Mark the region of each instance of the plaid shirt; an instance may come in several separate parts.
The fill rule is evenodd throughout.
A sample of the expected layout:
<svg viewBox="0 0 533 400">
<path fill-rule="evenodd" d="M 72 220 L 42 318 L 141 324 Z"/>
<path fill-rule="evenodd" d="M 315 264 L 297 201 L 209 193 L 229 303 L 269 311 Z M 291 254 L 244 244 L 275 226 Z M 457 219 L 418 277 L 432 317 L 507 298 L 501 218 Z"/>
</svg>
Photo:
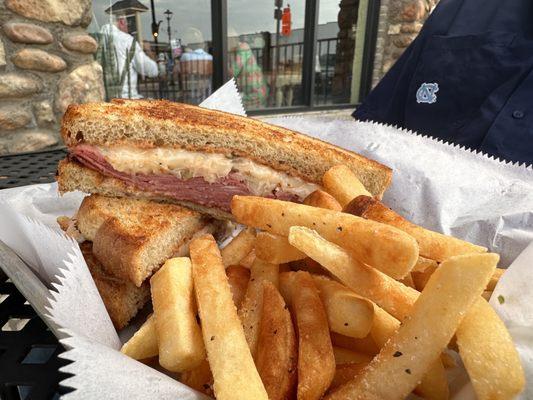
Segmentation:
<svg viewBox="0 0 533 400">
<path fill-rule="evenodd" d="M 240 42 L 234 57 L 231 62 L 231 72 L 235 78 L 238 86 L 242 94 L 243 104 L 246 109 L 252 109 L 264 107 L 266 106 L 268 91 L 261 67 L 257 63 L 256 59 L 248 44 Z"/>
</svg>

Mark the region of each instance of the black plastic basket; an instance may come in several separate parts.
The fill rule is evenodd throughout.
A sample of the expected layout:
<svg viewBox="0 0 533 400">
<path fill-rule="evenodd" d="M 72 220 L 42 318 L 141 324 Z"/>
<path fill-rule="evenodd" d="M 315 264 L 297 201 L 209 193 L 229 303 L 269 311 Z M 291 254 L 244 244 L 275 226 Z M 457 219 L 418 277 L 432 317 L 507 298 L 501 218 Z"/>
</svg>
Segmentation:
<svg viewBox="0 0 533 400">
<path fill-rule="evenodd" d="M 69 376 L 57 370 L 68 362 L 57 357 L 64 350 L 52 333 L 3 272 L 0 265 L 0 398 L 8 400 L 21 399 L 57 399 L 61 395 L 71 390 L 59 387 L 59 382 Z M 0 156 L 0 189 L 8 188 L 38 183 L 53 182 L 58 161 L 66 155 L 66 150 L 57 150 L 6 156 Z"/>
</svg>

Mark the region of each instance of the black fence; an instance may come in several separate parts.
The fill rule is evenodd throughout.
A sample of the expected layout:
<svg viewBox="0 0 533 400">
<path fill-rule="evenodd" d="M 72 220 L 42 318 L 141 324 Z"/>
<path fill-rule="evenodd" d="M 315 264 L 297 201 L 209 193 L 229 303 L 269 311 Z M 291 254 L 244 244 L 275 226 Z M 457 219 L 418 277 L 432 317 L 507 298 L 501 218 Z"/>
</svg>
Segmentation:
<svg viewBox="0 0 533 400">
<path fill-rule="evenodd" d="M 228 60 L 230 75 L 238 73 L 236 79 L 240 90 L 246 99 L 250 97 L 245 95 L 261 89 L 260 85 L 264 85 L 266 97 L 261 103 L 245 102 L 245 106 L 248 110 L 259 108 L 276 108 L 302 105 L 302 87 L 303 49 L 305 45 L 301 42 L 258 48 L 250 48 L 241 43 L 239 50 L 230 50 Z M 185 64 L 177 60 L 174 64 L 165 63 L 164 68 L 166 73 L 157 78 L 147 78 L 139 77 L 138 86 L 139 93 L 145 98 L 161 98 L 185 103 L 197 104 L 210 95 L 212 76 L 212 61 L 189 61 Z M 336 77 L 336 67 L 338 38 L 317 40 L 314 87 L 315 104 L 348 103 L 351 84 L 351 72 Z M 339 86 L 343 91 L 334 93 L 334 77 L 343 81 Z M 239 56 L 245 54 L 247 65 L 239 67 Z"/>
</svg>

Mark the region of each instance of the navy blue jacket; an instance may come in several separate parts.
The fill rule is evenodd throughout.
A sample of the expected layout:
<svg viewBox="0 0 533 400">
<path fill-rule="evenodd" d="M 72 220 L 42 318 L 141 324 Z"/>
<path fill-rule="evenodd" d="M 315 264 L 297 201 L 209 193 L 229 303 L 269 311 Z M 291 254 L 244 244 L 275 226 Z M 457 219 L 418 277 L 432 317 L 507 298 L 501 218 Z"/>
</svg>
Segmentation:
<svg viewBox="0 0 533 400">
<path fill-rule="evenodd" d="M 508 160 L 533 163 L 533 0 L 441 0 L 425 24 L 419 35 L 353 114 L 355 118 L 393 124 L 482 151 Z"/>
</svg>

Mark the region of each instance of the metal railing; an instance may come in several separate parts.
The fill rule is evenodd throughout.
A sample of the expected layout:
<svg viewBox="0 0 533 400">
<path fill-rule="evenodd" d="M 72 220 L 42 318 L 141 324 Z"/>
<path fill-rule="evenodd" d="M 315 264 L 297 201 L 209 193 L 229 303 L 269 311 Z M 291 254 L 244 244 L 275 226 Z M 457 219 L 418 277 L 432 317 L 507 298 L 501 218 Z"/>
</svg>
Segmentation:
<svg viewBox="0 0 533 400">
<path fill-rule="evenodd" d="M 251 68 L 254 73 L 261 75 L 266 89 L 267 98 L 260 108 L 273 108 L 297 106 L 302 104 L 302 76 L 303 42 L 288 44 L 279 45 L 279 62 L 275 60 L 276 46 L 249 49 L 253 59 L 247 59 L 248 64 L 255 63 L 258 68 Z M 139 77 L 138 88 L 140 94 L 148 98 L 160 98 L 189 103 L 198 104 L 211 93 L 211 87 L 212 71 L 200 75 L 183 71 L 179 67 L 167 68 L 167 75 L 156 78 L 149 78 Z M 315 104 L 322 105 L 349 101 L 351 82 L 351 71 L 343 76 L 336 76 L 337 47 L 339 42 L 338 38 L 318 39 L 316 53 L 314 90 L 315 98 Z M 243 94 L 249 93 L 257 87 L 257 80 L 237 79 L 239 88 Z M 230 76 L 237 62 L 237 50 L 229 51 L 228 60 Z M 333 91 L 334 78 L 342 83 L 335 85 L 343 90 Z M 248 74 L 252 73 L 245 66 L 240 73 Z M 253 109 L 255 104 L 245 105 L 249 109 Z"/>
<path fill-rule="evenodd" d="M 320 68 L 316 67 L 315 82 L 315 105 L 322 105 L 340 103 L 348 103 L 350 99 L 352 76 L 352 67 L 353 59 L 348 60 L 342 59 L 343 55 L 338 51 L 339 39 L 323 39 L 317 41 L 317 61 Z M 340 68 L 339 61 L 348 63 L 350 67 L 348 71 L 344 71 Z"/>
<path fill-rule="evenodd" d="M 146 98 L 166 99 L 168 100 L 192 104 L 199 104 L 211 94 L 211 88 L 212 72 L 209 74 L 204 74 L 192 72 L 186 73 L 182 73 L 178 70 L 167 70 L 166 75 L 155 78 L 151 78 L 139 77 L 138 84 L 138 90 L 141 95 Z M 200 62 L 191 61 L 198 66 Z"/>
</svg>

